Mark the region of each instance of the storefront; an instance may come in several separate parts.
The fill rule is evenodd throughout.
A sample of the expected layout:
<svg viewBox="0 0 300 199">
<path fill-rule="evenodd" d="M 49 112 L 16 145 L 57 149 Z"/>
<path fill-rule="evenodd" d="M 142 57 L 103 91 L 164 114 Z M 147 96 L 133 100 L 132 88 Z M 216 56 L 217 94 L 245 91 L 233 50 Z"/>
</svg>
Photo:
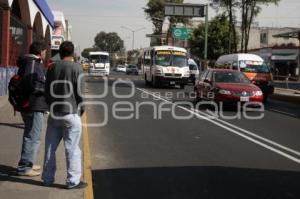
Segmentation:
<svg viewBox="0 0 300 199">
<path fill-rule="evenodd" d="M 47 3 L 46 0 L 0 0 L 0 63 L 0 96 L 7 94 L 7 87 L 10 77 L 16 73 L 17 69 L 16 63 L 19 56 L 28 53 L 30 44 L 36 40 L 43 39 L 49 44 L 48 51 L 50 53 L 50 45 L 52 28 L 54 27 L 54 18 L 52 12 Z M 46 59 L 45 64 L 48 63 Z"/>
<path fill-rule="evenodd" d="M 3 14 L 3 10 L 0 6 L 0 27 L 2 27 L 2 26 L 3 16 L 2 18 Z M 3 46 L 2 45 L 2 38 L 1 40 L 2 36 L 2 31 L 0 31 L 0 46 Z M 2 48 L 0 47 L 0 63 L 2 63 L 1 61 L 2 55 L 1 57 L 2 53 Z"/>
</svg>

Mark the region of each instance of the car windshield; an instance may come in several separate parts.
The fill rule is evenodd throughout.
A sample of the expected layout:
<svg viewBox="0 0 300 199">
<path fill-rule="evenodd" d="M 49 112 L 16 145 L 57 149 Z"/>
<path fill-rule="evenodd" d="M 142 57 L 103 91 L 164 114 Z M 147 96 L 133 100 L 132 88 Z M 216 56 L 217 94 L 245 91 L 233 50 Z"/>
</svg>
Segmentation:
<svg viewBox="0 0 300 199">
<path fill-rule="evenodd" d="M 269 68 L 266 64 L 262 62 L 258 63 L 251 63 L 243 61 L 240 61 L 240 71 L 244 72 L 255 73 L 270 73 L 270 69 Z"/>
<path fill-rule="evenodd" d="M 239 72 L 235 72 L 229 71 L 231 72 L 214 72 L 214 80 L 215 82 L 232 83 L 248 83 L 250 82 L 246 76 L 243 73 Z"/>
<path fill-rule="evenodd" d="M 96 63 L 109 63 L 109 57 L 106 55 L 90 55 L 90 58 L 91 62 Z"/>
<path fill-rule="evenodd" d="M 155 63 L 156 65 L 165 66 L 173 66 L 182 67 L 187 66 L 187 58 L 185 53 L 181 52 L 173 51 L 175 52 L 169 51 L 157 51 L 155 59 Z"/>
</svg>

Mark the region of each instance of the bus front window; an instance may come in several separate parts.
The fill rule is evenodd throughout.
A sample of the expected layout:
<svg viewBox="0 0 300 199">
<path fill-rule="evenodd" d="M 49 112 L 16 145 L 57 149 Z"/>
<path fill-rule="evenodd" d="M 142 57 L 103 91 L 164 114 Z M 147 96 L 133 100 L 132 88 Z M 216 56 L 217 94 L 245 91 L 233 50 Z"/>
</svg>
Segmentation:
<svg viewBox="0 0 300 199">
<path fill-rule="evenodd" d="M 156 57 L 155 58 L 155 65 L 166 66 L 171 66 L 171 53 L 169 54 L 157 53 Z"/>
<path fill-rule="evenodd" d="M 96 63 L 109 63 L 109 57 L 105 55 L 91 55 L 90 58 L 91 62 Z"/>
<path fill-rule="evenodd" d="M 172 51 L 157 51 L 155 58 L 155 65 L 166 66 L 164 67 L 170 66 L 181 67 L 188 66 L 188 62 L 187 59 L 186 54 L 182 52 Z"/>
<path fill-rule="evenodd" d="M 171 65 L 179 67 L 183 67 L 188 65 L 186 56 L 174 55 L 173 56 L 173 64 Z"/>
</svg>

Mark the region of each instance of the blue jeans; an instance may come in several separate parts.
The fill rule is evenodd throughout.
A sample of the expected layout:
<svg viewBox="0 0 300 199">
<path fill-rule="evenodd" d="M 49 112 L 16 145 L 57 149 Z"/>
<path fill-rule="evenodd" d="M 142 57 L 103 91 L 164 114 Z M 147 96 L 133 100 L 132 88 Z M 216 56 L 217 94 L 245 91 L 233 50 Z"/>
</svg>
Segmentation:
<svg viewBox="0 0 300 199">
<path fill-rule="evenodd" d="M 78 184 L 80 180 L 82 174 L 81 161 L 81 150 L 79 145 L 81 136 L 82 128 L 81 121 L 80 117 L 76 114 L 55 114 L 55 116 L 60 116 L 60 119 L 56 119 L 50 116 L 49 116 L 48 120 L 48 124 L 46 134 L 45 148 L 44 165 L 43 171 L 42 178 L 45 184 L 53 184 L 55 179 L 56 165 L 56 157 L 55 153 L 60 142 L 63 138 L 65 148 L 65 152 L 67 167 L 67 175 L 66 186 L 74 186 Z"/>
<path fill-rule="evenodd" d="M 17 169 L 19 173 L 25 172 L 31 169 L 36 158 L 40 143 L 42 127 L 43 127 L 43 121 L 44 117 L 42 112 L 22 112 L 21 114 L 23 121 L 25 125 L 23 136 L 23 142 L 22 146 L 21 157 Z"/>
</svg>

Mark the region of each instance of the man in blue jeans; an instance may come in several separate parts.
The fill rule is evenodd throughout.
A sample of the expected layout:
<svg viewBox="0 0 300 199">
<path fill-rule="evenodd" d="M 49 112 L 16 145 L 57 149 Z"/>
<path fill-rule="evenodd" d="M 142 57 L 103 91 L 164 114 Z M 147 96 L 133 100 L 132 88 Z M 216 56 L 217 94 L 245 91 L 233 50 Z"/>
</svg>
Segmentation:
<svg viewBox="0 0 300 199">
<path fill-rule="evenodd" d="M 45 42 L 41 41 L 37 41 L 32 43 L 29 50 L 31 53 L 20 57 L 17 64 L 19 68 L 18 73 L 22 78 L 22 89 L 26 95 L 29 100 L 30 105 L 27 109 L 22 111 L 21 115 L 25 125 L 23 137 L 22 149 L 21 156 L 17 169 L 18 175 L 31 177 L 40 175 L 39 171 L 41 167 L 38 165 L 34 165 L 39 147 L 42 128 L 43 124 L 44 116 L 44 112 L 48 110 L 48 106 L 45 100 L 45 70 L 44 66 L 41 61 L 45 59 L 47 46 Z"/>
<path fill-rule="evenodd" d="M 44 167 L 42 178 L 45 186 L 50 186 L 55 182 L 56 162 L 55 154 L 58 146 L 61 140 L 64 141 L 67 169 L 66 189 L 83 188 L 87 186 L 87 183 L 81 181 L 82 170 L 81 163 L 82 161 L 81 156 L 80 141 L 82 130 L 81 120 L 80 117 L 84 111 L 82 106 L 79 105 L 83 102 L 81 95 L 79 95 L 77 87 L 80 86 L 79 77 L 83 72 L 81 66 L 73 61 L 74 53 L 74 46 L 72 42 L 66 41 L 60 45 L 59 53 L 62 60 L 49 67 L 46 77 L 46 100 L 50 107 L 50 115 L 48 119 L 48 124 L 46 133 Z"/>
</svg>

